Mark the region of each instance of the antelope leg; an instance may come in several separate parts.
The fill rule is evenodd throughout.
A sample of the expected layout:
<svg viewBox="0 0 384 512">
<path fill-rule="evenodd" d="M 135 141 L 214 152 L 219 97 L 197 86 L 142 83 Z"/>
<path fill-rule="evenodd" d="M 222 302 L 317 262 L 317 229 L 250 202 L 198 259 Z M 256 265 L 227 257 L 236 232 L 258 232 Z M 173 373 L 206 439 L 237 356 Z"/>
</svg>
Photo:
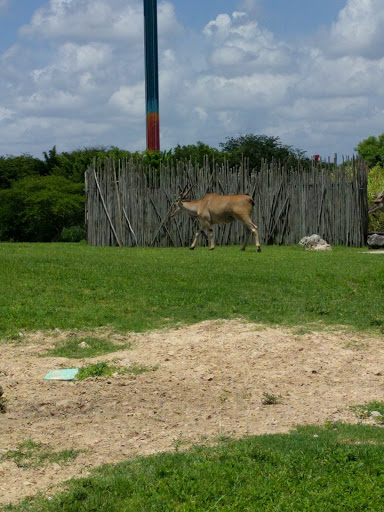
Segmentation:
<svg viewBox="0 0 384 512">
<path fill-rule="evenodd" d="M 214 250 L 215 246 L 214 241 L 213 230 L 211 229 L 210 228 L 208 232 L 210 244 L 210 250 Z"/>
<path fill-rule="evenodd" d="M 193 241 L 190 247 L 190 250 L 193 250 L 195 247 L 197 243 L 198 238 L 201 233 L 205 234 L 204 231 L 205 230 L 199 229 L 196 233 Z"/>
</svg>

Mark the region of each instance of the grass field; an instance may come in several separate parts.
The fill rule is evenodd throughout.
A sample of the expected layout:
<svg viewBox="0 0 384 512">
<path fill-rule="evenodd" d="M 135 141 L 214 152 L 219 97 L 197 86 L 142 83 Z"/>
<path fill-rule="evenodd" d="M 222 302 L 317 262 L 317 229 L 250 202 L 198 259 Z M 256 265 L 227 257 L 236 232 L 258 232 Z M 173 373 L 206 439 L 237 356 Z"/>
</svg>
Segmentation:
<svg viewBox="0 0 384 512">
<path fill-rule="evenodd" d="M 18 337 L 17 333 L 58 328 L 84 331 L 109 326 L 120 332 L 139 331 L 218 318 L 242 318 L 261 323 L 319 329 L 325 326 L 341 326 L 382 336 L 384 328 L 384 256 L 363 253 L 362 249 L 335 247 L 331 253 L 308 252 L 298 247 L 263 247 L 260 255 L 252 247 L 242 254 L 237 247 L 218 247 L 213 253 L 202 247 L 192 252 L 187 249 L 97 248 L 79 244 L 2 244 L 0 248 L 0 337 L 4 343 Z M 269 512 L 384 511 L 384 428 L 331 424 L 323 427 L 303 427 L 289 435 L 258 436 L 236 441 L 221 439 L 215 447 L 197 447 L 183 454 L 182 443 L 175 445 L 174 453 L 134 459 L 118 465 L 102 467 L 88 478 L 72 482 L 67 491 L 50 498 L 35 498 L 14 506 L 4 506 L 3 510 L 22 512 L 85 511 L 112 512 L 263 511 Z M 94 351 L 104 350 L 95 337 Z M 375 409 L 380 411 L 383 404 L 377 402 Z"/>
<path fill-rule="evenodd" d="M 0 246 L 0 337 L 12 336 L 23 330 L 52 329 L 91 329 L 107 325 L 121 331 L 140 331 L 181 323 L 192 323 L 207 319 L 243 317 L 252 321 L 278 325 L 342 325 L 361 330 L 384 329 L 384 256 L 365 254 L 360 249 L 335 247 L 329 254 L 306 251 L 299 247 L 264 247 L 260 254 L 253 247 L 242 253 L 238 247 L 219 247 L 213 252 L 201 247 L 192 252 L 187 249 L 163 249 L 92 247 L 79 244 L 4 244 Z"/>
<path fill-rule="evenodd" d="M 323 427 L 304 427 L 288 435 L 260 436 L 234 442 L 222 441 L 214 448 L 197 447 L 185 453 L 176 450 L 172 453 L 135 459 L 113 466 L 102 467 L 89 478 L 73 481 L 66 492 L 51 498 L 28 500 L 18 507 L 7 507 L 3 510 L 22 512 L 144 512 L 249 511 L 272 512 L 325 512 L 332 511 L 379 512 L 384 509 L 384 476 L 383 453 L 384 434 L 382 429 L 334 424 Z"/>
</svg>

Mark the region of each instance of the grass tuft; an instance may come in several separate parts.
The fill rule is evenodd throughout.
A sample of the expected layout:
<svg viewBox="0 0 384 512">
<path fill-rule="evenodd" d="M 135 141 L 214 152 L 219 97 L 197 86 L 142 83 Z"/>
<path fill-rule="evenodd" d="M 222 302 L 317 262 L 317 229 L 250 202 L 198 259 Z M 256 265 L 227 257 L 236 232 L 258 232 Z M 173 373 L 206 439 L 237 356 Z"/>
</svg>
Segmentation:
<svg viewBox="0 0 384 512">
<path fill-rule="evenodd" d="M 379 423 L 384 423 L 384 402 L 371 401 L 363 405 L 359 405 L 353 406 L 351 408 L 357 416 L 358 418 L 362 419 L 366 419 L 372 417 Z M 379 413 L 377 415 L 371 413 Z"/>
<path fill-rule="evenodd" d="M 137 375 L 151 371 L 155 371 L 158 367 L 145 367 L 147 366 L 133 364 L 128 367 L 121 367 L 109 364 L 105 362 L 99 362 L 95 363 L 92 363 L 79 369 L 79 370 L 76 376 L 76 380 L 83 380 L 87 378 L 94 377 L 108 377 L 117 374 L 122 375 L 126 374 Z"/>
<path fill-rule="evenodd" d="M 66 464 L 74 460 L 80 452 L 72 449 L 64 450 L 57 452 L 52 451 L 47 445 L 33 441 L 31 438 L 23 442 L 14 450 L 9 450 L 2 455 L 0 455 L 0 460 L 11 460 L 19 467 L 24 468 L 37 467 L 53 463 Z"/>
<path fill-rule="evenodd" d="M 261 400 L 263 405 L 276 405 L 281 403 L 282 401 L 282 397 L 281 395 L 277 395 L 265 392 L 264 391 L 262 400 Z"/>
<path fill-rule="evenodd" d="M 88 336 L 84 337 L 73 336 L 68 340 L 61 340 L 56 343 L 54 348 L 50 349 L 45 353 L 44 352 L 43 357 L 48 357 L 79 358 L 91 358 L 118 351 L 131 348 L 132 344 L 130 342 L 122 343 L 115 343 L 108 339 L 97 337 Z"/>
</svg>

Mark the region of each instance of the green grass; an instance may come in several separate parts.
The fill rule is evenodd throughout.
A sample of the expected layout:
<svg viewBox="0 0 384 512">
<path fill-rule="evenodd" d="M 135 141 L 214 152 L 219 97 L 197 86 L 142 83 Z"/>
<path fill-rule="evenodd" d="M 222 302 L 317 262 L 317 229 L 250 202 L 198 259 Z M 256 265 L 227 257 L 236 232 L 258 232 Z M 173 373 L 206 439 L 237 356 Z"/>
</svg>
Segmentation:
<svg viewBox="0 0 384 512">
<path fill-rule="evenodd" d="M 242 318 L 266 324 L 292 326 L 299 334 L 324 326 L 340 326 L 379 333 L 384 331 L 384 257 L 365 254 L 359 249 L 336 247 L 329 253 L 307 252 L 298 247 L 263 247 L 260 254 L 250 248 L 242 254 L 237 247 L 218 247 L 213 253 L 202 247 L 192 252 L 187 249 L 159 249 L 92 247 L 80 244 L 2 244 L 0 248 L 0 339 L 22 342 L 22 333 L 33 330 L 68 329 L 90 330 L 108 326 L 119 331 L 140 331 L 213 319 Z M 67 492 L 50 498 L 29 499 L 16 507 L 9 506 L 2 509 L 20 512 L 84 511 L 113 512 L 212 511 L 312 512 L 384 511 L 384 430 L 378 427 L 338 425 L 301 428 L 289 435 L 260 436 L 233 442 L 220 443 L 216 448 L 197 447 L 183 454 L 180 440 L 175 446 L 175 453 L 135 459 L 121 464 L 101 468 L 88 478 L 70 482 Z M 30 441 L 3 456 L 22 465 L 47 463 L 60 456 Z M 106 347 L 91 336 L 86 342 L 95 352 L 83 357 L 93 357 L 113 348 L 113 342 Z M 64 357 L 78 357 L 78 344 L 85 340 L 76 339 L 77 346 L 55 346 Z M 103 362 L 102 367 L 82 370 L 104 374 L 117 369 Z M 361 411 L 380 410 L 378 402 L 361 406 Z M 154 368 L 132 367 L 118 371 L 150 371 Z M 264 396 L 269 406 L 282 397 Z"/>
<path fill-rule="evenodd" d="M 106 377 L 114 375 L 115 373 L 120 374 L 126 374 L 137 375 L 151 371 L 155 371 L 158 367 L 152 367 L 150 368 L 142 365 L 138 365 L 134 364 L 127 367 L 122 367 L 109 364 L 105 362 L 99 362 L 95 363 L 92 363 L 81 368 L 79 370 L 76 376 L 76 380 L 83 380 L 90 377 Z"/>
<path fill-rule="evenodd" d="M 52 349 L 47 350 L 42 356 L 47 357 L 82 358 L 90 358 L 114 352 L 125 349 L 131 348 L 131 343 L 113 343 L 111 340 L 103 338 L 91 336 L 79 337 L 76 335 L 67 340 L 59 340 Z"/>
<path fill-rule="evenodd" d="M 140 331 L 183 323 L 193 323 L 208 319 L 243 317 L 251 321 L 277 325 L 300 326 L 313 324 L 324 325 L 344 325 L 354 329 L 384 329 L 384 257 L 365 254 L 359 249 L 336 247 L 329 253 L 306 252 L 299 247 L 264 246 L 259 254 L 253 247 L 242 253 L 238 247 L 217 247 L 214 252 L 202 247 L 190 252 L 187 248 L 167 249 L 92 247 L 80 244 L 15 244 L 1 243 L 0 251 L 0 337 L 17 338 L 19 332 L 41 329 L 92 329 L 109 326 L 120 331 Z"/>
<path fill-rule="evenodd" d="M 235 442 L 226 442 L 212 448 L 196 447 L 190 451 L 164 454 L 131 460 L 117 465 L 100 468 L 87 478 L 70 482 L 67 492 L 55 496 L 51 499 L 30 499 L 17 507 L 6 507 L 5 511 L 62 512 L 147 512 L 246 511 L 275 512 L 329 512 L 374 512 L 384 510 L 384 430 L 379 428 L 334 424 L 323 427 L 312 427 L 300 428 L 289 435 L 259 436 Z"/>
<path fill-rule="evenodd" d="M 270 393 L 264 392 L 263 395 L 262 404 L 265 405 L 276 405 L 282 402 L 283 398 L 279 395 L 272 394 Z"/>
<path fill-rule="evenodd" d="M 384 419 L 384 402 L 373 401 L 362 405 L 358 405 L 351 407 L 355 413 L 359 418 L 364 419 L 371 417 L 371 413 L 375 411 L 381 414 L 381 416 L 376 416 L 375 418 L 378 423 L 383 423 Z"/>
<path fill-rule="evenodd" d="M 66 464 L 74 460 L 77 456 L 79 452 L 72 449 L 63 450 L 59 452 L 54 452 L 47 446 L 29 439 L 28 439 L 23 442 L 14 450 L 8 450 L 4 455 L 0 455 L 0 460 L 11 460 L 19 467 L 25 468 L 36 467 L 54 463 L 62 464 Z"/>
</svg>

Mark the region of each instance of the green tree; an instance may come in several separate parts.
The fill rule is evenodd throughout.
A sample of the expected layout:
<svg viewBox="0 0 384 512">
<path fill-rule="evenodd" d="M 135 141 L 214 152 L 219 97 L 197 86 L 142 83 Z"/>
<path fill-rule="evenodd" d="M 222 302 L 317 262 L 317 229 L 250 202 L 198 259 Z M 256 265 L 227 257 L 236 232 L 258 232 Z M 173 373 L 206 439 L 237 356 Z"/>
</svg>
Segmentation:
<svg viewBox="0 0 384 512">
<path fill-rule="evenodd" d="M 10 188 L 14 182 L 28 176 L 37 176 L 45 173 L 44 163 L 40 160 L 28 154 L 22 154 L 24 155 L 17 156 L 9 155 L 0 157 L 0 189 Z"/>
<path fill-rule="evenodd" d="M 299 158 L 301 161 L 301 165 L 305 167 L 310 165 L 310 160 L 304 156 L 305 152 L 299 149 L 295 149 L 291 146 L 283 145 L 278 137 L 263 135 L 248 134 L 235 137 L 227 137 L 226 142 L 220 143 L 220 146 L 226 154 L 229 160 L 231 165 L 239 165 L 244 157 L 249 159 L 250 168 L 260 169 L 262 160 L 265 160 L 268 164 L 273 160 L 277 161 L 290 167 L 297 167 Z"/>
<path fill-rule="evenodd" d="M 355 148 L 359 155 L 364 158 L 369 167 L 373 167 L 378 164 L 384 167 L 384 133 L 377 137 L 375 136 L 371 136 L 364 140 L 360 142 Z"/>
<path fill-rule="evenodd" d="M 384 190 L 384 168 L 378 164 L 377 164 L 369 170 L 368 173 L 367 190 L 368 196 L 368 200 L 371 205 L 374 199 L 374 195 Z M 384 231 L 384 211 L 378 210 L 369 215 L 369 220 L 368 231 L 374 232 L 377 231 Z"/>
<path fill-rule="evenodd" d="M 28 176 L 13 183 L 10 189 L 0 190 L 0 241 L 14 240 L 24 242 L 46 242 L 58 239 L 63 227 L 84 226 L 84 183 L 73 183 L 61 176 Z"/>
<path fill-rule="evenodd" d="M 56 146 L 53 146 L 53 148 L 47 152 L 43 152 L 44 158 L 44 170 L 43 175 L 49 175 L 53 174 L 53 170 L 58 164 L 59 166 L 59 157 L 57 153 Z"/>
<path fill-rule="evenodd" d="M 191 160 L 194 164 L 196 161 L 199 165 L 203 165 L 205 157 L 208 157 L 210 163 L 214 160 L 214 161 L 219 163 L 223 162 L 224 158 L 224 154 L 218 149 L 210 146 L 200 141 L 195 144 L 187 145 L 182 146 L 178 145 L 171 151 L 171 155 L 173 159 L 181 161 L 187 161 Z"/>
<path fill-rule="evenodd" d="M 91 165 L 96 158 L 102 160 L 107 157 L 116 159 L 131 158 L 132 155 L 129 151 L 123 150 L 113 146 L 110 147 L 98 146 L 79 149 L 70 152 L 64 152 L 55 156 L 54 164 L 51 168 L 50 173 L 59 176 L 63 176 L 73 182 L 79 183 L 84 181 L 84 174 L 89 165 Z"/>
</svg>

